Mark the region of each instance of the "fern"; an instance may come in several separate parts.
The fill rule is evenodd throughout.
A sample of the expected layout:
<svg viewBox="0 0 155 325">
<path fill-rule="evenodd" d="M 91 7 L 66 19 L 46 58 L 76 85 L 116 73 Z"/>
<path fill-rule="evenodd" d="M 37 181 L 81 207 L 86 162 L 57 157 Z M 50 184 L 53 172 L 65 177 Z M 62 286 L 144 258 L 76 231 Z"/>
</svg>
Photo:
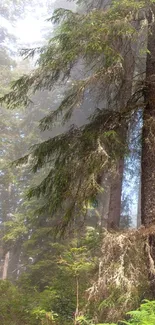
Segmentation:
<svg viewBox="0 0 155 325">
<path fill-rule="evenodd" d="M 128 312 L 127 315 L 131 316 L 130 320 L 128 321 L 123 321 L 122 324 L 131 325 L 154 325 L 155 323 L 155 301 L 151 301 L 145 300 L 143 304 L 142 304 L 138 310 Z"/>
</svg>

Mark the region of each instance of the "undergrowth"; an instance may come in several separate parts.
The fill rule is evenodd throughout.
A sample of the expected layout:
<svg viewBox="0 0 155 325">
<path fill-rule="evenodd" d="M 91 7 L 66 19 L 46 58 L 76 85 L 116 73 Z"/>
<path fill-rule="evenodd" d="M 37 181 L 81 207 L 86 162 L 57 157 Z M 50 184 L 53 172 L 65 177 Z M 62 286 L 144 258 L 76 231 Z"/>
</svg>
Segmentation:
<svg viewBox="0 0 155 325">
<path fill-rule="evenodd" d="M 154 261 L 152 255 L 153 247 L 151 247 L 149 237 L 155 235 L 155 227 L 153 227 L 146 229 L 142 227 L 138 230 L 132 230 L 125 232 L 109 232 L 105 231 L 101 251 L 101 256 L 99 262 L 98 276 L 89 290 L 87 290 L 88 298 L 88 303 L 85 310 L 94 317 L 99 322 L 116 322 L 124 317 L 125 313 L 138 307 L 143 299 L 152 299 L 153 296 L 151 290 L 150 279 L 154 279 L 155 274 Z"/>
<path fill-rule="evenodd" d="M 132 311 L 131 311 L 126 314 L 126 318 L 128 318 L 128 320 L 120 321 L 116 324 L 117 323 L 109 323 L 95 324 L 98 325 L 140 325 L 154 325 L 155 323 L 155 301 L 151 301 L 145 300 L 144 303 L 142 303 L 139 309 Z M 94 325 L 93 323 L 86 318 L 84 317 L 79 318 L 77 323 L 80 325 Z"/>
</svg>

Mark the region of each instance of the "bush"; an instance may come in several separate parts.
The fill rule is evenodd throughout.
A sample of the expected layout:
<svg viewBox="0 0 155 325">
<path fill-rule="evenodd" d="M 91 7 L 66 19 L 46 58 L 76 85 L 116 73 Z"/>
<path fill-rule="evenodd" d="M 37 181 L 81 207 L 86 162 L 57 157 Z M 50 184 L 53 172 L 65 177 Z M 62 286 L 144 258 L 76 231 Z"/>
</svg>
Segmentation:
<svg viewBox="0 0 155 325">
<path fill-rule="evenodd" d="M 1 279 L 0 284 L 0 298 L 1 296 L 0 303 L 0 324 L 3 325 L 34 325 L 36 324 L 35 319 L 33 316 L 31 318 L 31 313 L 29 309 L 29 302 L 27 297 L 20 292 L 18 288 L 17 288 L 8 281 L 2 281 Z"/>
<path fill-rule="evenodd" d="M 141 304 L 140 308 L 134 311 L 131 311 L 127 313 L 127 317 L 128 316 L 131 318 L 127 321 L 125 321 L 119 322 L 119 325 L 155 325 L 155 301 L 151 301 L 145 300 L 143 304 Z M 78 318 L 77 319 L 77 324 L 80 325 L 94 325 L 93 322 L 88 319 L 87 318 L 87 317 L 82 316 Z M 95 324 L 98 325 L 118 325 L 115 323 L 103 323 L 101 324 Z"/>
</svg>

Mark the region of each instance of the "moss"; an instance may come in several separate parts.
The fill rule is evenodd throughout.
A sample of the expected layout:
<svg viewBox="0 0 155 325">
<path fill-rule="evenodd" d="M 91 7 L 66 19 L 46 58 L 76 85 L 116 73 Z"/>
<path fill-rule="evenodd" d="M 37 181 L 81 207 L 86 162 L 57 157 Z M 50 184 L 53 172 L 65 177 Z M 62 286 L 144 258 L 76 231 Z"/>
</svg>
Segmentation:
<svg viewBox="0 0 155 325">
<path fill-rule="evenodd" d="M 88 291 L 88 304 L 87 309 L 98 318 L 98 322 L 116 322 L 124 317 L 125 313 L 138 307 L 143 299 L 154 298 L 155 292 L 152 292 L 150 284 L 153 280 L 155 276 L 154 259 L 153 253 L 154 249 L 151 245 L 155 246 L 155 227 L 151 227 L 146 229 L 142 227 L 138 230 L 134 230 L 121 232 L 105 232 L 103 240 L 101 256 L 99 262 L 98 276 L 97 281 L 94 282 L 92 286 Z M 150 240 L 150 236 L 153 236 L 154 240 Z"/>
</svg>

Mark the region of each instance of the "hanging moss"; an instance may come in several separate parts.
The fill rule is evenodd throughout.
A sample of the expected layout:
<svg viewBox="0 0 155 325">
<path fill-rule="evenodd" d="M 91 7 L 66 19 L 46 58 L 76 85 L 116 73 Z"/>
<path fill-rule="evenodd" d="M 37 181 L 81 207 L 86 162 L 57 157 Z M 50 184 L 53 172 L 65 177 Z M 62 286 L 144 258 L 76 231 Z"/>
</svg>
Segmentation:
<svg viewBox="0 0 155 325">
<path fill-rule="evenodd" d="M 88 295 L 88 304 L 86 308 L 95 318 L 97 317 L 98 322 L 116 322 L 122 318 L 123 318 L 126 312 L 133 309 L 138 308 L 143 299 L 152 299 L 155 295 L 155 289 L 152 285 L 155 277 L 155 269 L 154 265 L 155 255 L 155 226 L 146 229 L 142 227 L 138 230 L 133 230 L 121 232 L 105 232 L 101 251 L 101 257 L 99 261 L 98 278 L 93 284 L 91 288 L 87 291 Z"/>
</svg>

